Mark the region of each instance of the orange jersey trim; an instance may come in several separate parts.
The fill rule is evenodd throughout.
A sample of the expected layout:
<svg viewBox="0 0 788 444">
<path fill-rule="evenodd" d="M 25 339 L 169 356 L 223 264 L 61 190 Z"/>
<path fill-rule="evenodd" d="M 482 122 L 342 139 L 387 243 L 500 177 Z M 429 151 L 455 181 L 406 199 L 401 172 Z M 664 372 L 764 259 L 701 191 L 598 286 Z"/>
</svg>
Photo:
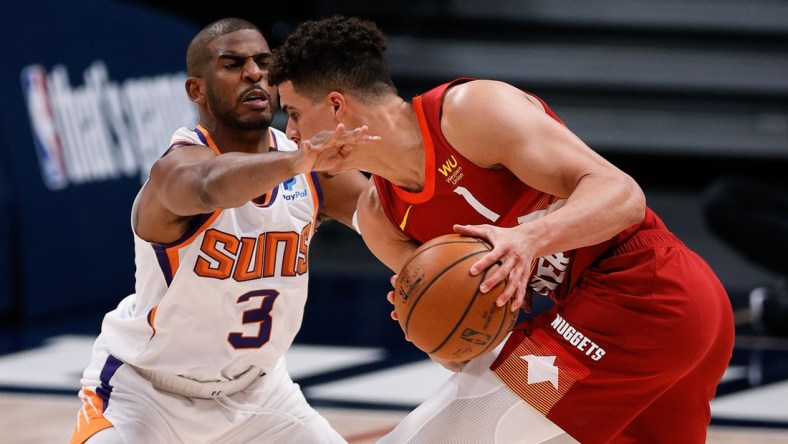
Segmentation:
<svg viewBox="0 0 788 444">
<path fill-rule="evenodd" d="M 204 231 L 206 227 L 210 226 L 218 217 L 222 210 L 217 210 L 209 217 L 187 238 L 180 241 L 173 245 L 165 246 L 167 259 L 168 261 L 172 277 L 174 277 L 179 267 L 179 249 L 192 243 L 197 236 Z"/>
<path fill-rule="evenodd" d="M 209 132 L 205 127 L 200 124 L 196 126 L 201 132 L 205 138 L 208 144 L 208 145 L 217 155 L 221 155 L 222 153 L 212 138 Z"/>
<path fill-rule="evenodd" d="M 158 304 L 155 306 L 149 311 L 148 316 L 148 322 L 152 329 L 151 339 L 152 338 L 154 337 L 156 333 L 156 329 L 154 324 L 155 322 L 155 318 L 158 307 Z"/>
<path fill-rule="evenodd" d="M 78 414 L 77 421 L 72 433 L 70 444 L 81 444 L 100 431 L 114 426 L 103 415 L 103 401 L 96 393 L 85 388 L 83 388 L 79 394 L 83 404 Z"/>
<path fill-rule="evenodd" d="M 258 203 L 253 201 L 252 200 L 252 204 L 258 207 L 266 207 L 270 205 L 272 201 L 276 194 L 273 190 L 270 191 L 266 193 L 265 193 L 263 201 Z"/>
<path fill-rule="evenodd" d="M 310 235 L 310 239 L 314 231 L 318 217 L 320 204 L 320 197 L 318 193 L 318 184 L 314 182 L 316 178 L 315 178 L 312 173 L 305 174 L 305 175 L 309 189 L 313 199 L 313 206 L 314 208 L 312 220 L 313 221 L 312 228 Z"/>
<path fill-rule="evenodd" d="M 425 181 L 424 188 L 419 192 L 413 193 L 396 186 L 393 187 L 396 194 L 403 200 L 409 203 L 418 204 L 423 203 L 432 198 L 435 188 L 435 154 L 433 142 L 422 106 L 422 96 L 417 96 L 413 98 L 413 105 L 421 131 L 423 135 L 422 139 L 424 143 L 425 165 Z"/>
</svg>

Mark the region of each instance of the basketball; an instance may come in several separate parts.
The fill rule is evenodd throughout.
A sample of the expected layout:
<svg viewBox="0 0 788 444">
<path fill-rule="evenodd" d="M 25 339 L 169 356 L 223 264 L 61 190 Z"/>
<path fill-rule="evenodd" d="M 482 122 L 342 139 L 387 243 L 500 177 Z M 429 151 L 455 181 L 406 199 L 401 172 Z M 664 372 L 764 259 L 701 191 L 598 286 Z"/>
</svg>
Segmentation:
<svg viewBox="0 0 788 444">
<path fill-rule="evenodd" d="M 435 238 L 421 245 L 408 260 L 397 275 L 394 292 L 394 307 L 401 328 L 417 348 L 440 359 L 465 361 L 492 350 L 501 342 L 515 324 L 518 312 L 510 309 L 511 300 L 501 307 L 496 306 L 496 299 L 504 291 L 504 282 L 500 283 L 486 293 L 481 293 L 479 287 L 489 272 L 489 268 L 476 276 L 470 274 L 470 267 L 492 248 L 482 239 L 452 234 Z"/>
</svg>

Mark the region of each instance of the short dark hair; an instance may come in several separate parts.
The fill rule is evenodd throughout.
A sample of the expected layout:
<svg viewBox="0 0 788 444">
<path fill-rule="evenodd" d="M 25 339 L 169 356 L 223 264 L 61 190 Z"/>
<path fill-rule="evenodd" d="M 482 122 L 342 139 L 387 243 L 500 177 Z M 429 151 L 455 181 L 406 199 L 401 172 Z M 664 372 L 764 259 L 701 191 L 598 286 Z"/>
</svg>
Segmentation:
<svg viewBox="0 0 788 444">
<path fill-rule="evenodd" d="M 361 100 L 371 100 L 384 94 L 396 92 L 384 54 L 386 47 L 384 35 L 374 22 L 358 18 L 336 15 L 328 18 L 306 21 L 297 26 L 278 48 L 274 49 L 268 72 L 268 83 L 274 86 L 289 80 L 296 91 L 315 101 L 332 91 L 338 91 L 352 94 Z"/>
<path fill-rule="evenodd" d="M 202 70 L 210 61 L 212 56 L 207 46 L 216 38 L 236 31 L 250 29 L 262 33 L 258 27 L 249 21 L 240 18 L 228 17 L 213 22 L 205 26 L 191 41 L 188 47 L 186 58 L 187 76 L 200 76 Z"/>
</svg>

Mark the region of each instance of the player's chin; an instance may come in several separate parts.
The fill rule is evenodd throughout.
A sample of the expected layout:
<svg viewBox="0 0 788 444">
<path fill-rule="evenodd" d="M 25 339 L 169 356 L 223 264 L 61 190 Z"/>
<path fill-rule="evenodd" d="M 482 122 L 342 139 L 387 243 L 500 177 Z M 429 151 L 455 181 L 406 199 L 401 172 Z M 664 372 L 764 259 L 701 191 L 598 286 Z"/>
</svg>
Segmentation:
<svg viewBox="0 0 788 444">
<path fill-rule="evenodd" d="M 273 114 L 270 109 L 257 110 L 249 111 L 240 115 L 239 117 L 240 125 L 248 129 L 258 129 L 271 127 L 270 126 L 273 119 Z"/>
</svg>

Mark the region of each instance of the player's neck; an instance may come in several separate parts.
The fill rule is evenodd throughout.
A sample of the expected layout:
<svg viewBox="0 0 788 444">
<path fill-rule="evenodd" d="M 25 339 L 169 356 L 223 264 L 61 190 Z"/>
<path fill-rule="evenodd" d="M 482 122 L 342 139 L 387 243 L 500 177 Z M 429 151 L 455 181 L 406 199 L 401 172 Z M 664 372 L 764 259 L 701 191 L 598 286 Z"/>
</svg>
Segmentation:
<svg viewBox="0 0 788 444">
<path fill-rule="evenodd" d="M 411 192 L 417 192 L 424 188 L 424 171 L 425 159 L 423 142 L 416 114 L 410 104 L 398 99 L 380 108 L 377 113 L 368 113 L 367 116 L 374 116 L 373 120 L 369 121 L 370 134 L 380 136 L 382 142 L 370 145 L 370 155 L 361 169 L 384 178 L 396 185 Z"/>
<path fill-rule="evenodd" d="M 252 130 L 241 130 L 218 126 L 210 132 L 211 136 L 219 149 L 223 152 L 240 152 L 255 153 L 268 152 L 270 144 L 270 133 L 268 128 Z"/>
<path fill-rule="evenodd" d="M 423 190 L 425 182 L 425 153 L 423 143 L 416 143 L 402 146 L 396 150 L 390 151 L 397 154 L 397 158 L 393 160 L 389 163 L 390 169 L 383 177 L 399 187 L 411 192 L 418 192 Z"/>
</svg>

